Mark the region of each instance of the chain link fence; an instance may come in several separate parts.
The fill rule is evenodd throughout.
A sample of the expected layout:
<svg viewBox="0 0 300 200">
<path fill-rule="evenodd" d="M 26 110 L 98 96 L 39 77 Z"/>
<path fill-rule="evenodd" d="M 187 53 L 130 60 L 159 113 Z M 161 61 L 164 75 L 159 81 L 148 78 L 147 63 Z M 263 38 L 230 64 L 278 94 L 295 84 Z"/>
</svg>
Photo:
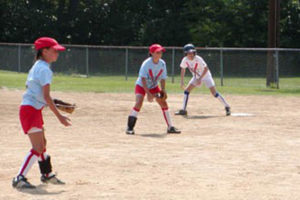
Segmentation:
<svg viewBox="0 0 300 200">
<path fill-rule="evenodd" d="M 278 48 L 274 49 L 262 48 L 199 48 L 198 53 L 207 63 L 214 77 L 220 80 L 219 84 L 222 85 L 226 84 L 226 78 L 232 78 L 236 77 L 245 78 L 266 78 L 267 72 L 268 58 L 274 59 L 274 68 L 273 72 L 278 84 L 280 77 L 300 76 L 300 49 L 282 49 Z M 72 74 L 78 74 L 87 76 L 107 76 L 112 75 L 123 76 L 126 81 L 129 76 L 137 76 L 141 64 L 148 56 L 148 47 L 106 46 L 65 45 L 67 50 L 60 53 L 60 57 L 57 62 L 52 65 L 53 71 L 57 73 Z M 22 44 L 0 43 L 0 70 L 6 70 L 20 72 L 28 72 L 34 61 L 34 56 L 35 52 L 31 44 Z M 168 47 L 162 58 L 167 62 L 168 75 L 174 83 L 174 79 L 180 75 L 180 69 L 179 65 L 183 56 L 183 52 L 181 47 Z"/>
</svg>

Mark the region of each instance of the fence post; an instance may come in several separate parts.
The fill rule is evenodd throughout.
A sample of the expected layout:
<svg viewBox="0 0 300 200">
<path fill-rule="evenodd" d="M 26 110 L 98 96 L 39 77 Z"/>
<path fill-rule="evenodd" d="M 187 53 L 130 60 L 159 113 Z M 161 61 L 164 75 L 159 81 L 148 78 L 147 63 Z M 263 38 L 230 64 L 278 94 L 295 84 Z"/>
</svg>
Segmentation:
<svg viewBox="0 0 300 200">
<path fill-rule="evenodd" d="M 21 70 L 21 47 L 22 46 L 18 45 L 18 71 L 20 74 Z"/>
<path fill-rule="evenodd" d="M 276 48 L 275 55 L 275 63 L 276 77 L 276 81 L 277 89 L 279 89 L 279 53 L 277 49 Z"/>
<path fill-rule="evenodd" d="M 128 78 L 128 48 L 126 48 L 125 51 L 125 79 L 127 82 Z"/>
<path fill-rule="evenodd" d="M 86 48 L 86 76 L 88 79 L 89 75 L 89 51 L 87 46 Z"/>
<path fill-rule="evenodd" d="M 221 86 L 225 85 L 223 83 L 223 48 L 220 48 L 220 72 Z"/>
<path fill-rule="evenodd" d="M 172 52 L 172 83 L 174 83 L 174 82 L 175 76 L 174 78 L 175 74 L 174 76 L 175 62 L 175 50 L 173 47 Z"/>
</svg>

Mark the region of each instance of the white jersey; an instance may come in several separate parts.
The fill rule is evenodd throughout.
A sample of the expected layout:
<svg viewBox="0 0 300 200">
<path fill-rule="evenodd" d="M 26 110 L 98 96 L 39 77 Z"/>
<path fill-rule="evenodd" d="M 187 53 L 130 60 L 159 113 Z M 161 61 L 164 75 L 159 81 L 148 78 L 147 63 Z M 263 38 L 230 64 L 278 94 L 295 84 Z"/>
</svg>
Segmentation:
<svg viewBox="0 0 300 200">
<path fill-rule="evenodd" d="M 43 86 L 48 85 L 46 84 L 51 84 L 52 80 L 53 73 L 50 68 L 50 65 L 46 62 L 42 60 L 37 60 L 29 72 L 26 83 L 26 91 L 23 96 L 23 100 L 21 104 L 22 105 L 30 105 L 39 110 L 40 109 L 46 105 L 46 100 L 44 99 L 43 92 Z"/>
<path fill-rule="evenodd" d="M 200 78 L 204 70 L 207 65 L 205 61 L 200 56 L 196 55 L 193 60 L 189 60 L 187 57 L 187 56 L 183 58 L 181 62 L 180 67 L 186 69 L 187 67 L 196 79 Z M 209 68 L 206 74 L 203 78 L 205 78 L 209 76 L 211 77 L 211 72 L 210 74 Z"/>
</svg>

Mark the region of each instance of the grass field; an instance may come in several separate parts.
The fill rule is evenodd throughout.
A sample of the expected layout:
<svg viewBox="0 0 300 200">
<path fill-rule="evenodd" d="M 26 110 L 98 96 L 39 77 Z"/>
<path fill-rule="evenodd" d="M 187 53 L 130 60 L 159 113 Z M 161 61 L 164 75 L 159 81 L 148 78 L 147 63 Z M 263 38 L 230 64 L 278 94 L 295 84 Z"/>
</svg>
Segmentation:
<svg viewBox="0 0 300 200">
<path fill-rule="evenodd" d="M 64 91 L 87 92 L 94 92 L 101 93 L 132 92 L 133 90 L 136 77 L 129 77 L 127 82 L 123 76 L 104 76 L 106 77 L 93 76 L 88 78 L 76 76 L 77 75 L 71 76 L 56 74 L 54 77 L 52 89 L 56 91 Z M 300 95 L 300 77 L 284 78 L 280 78 L 280 89 L 274 89 L 266 88 L 264 78 L 224 78 L 224 86 L 220 87 L 220 79 L 214 78 L 219 91 L 223 93 L 246 95 Z M 0 71 L 0 87 L 21 89 L 25 89 L 25 83 L 27 75 L 28 74 L 5 71 Z M 168 79 L 167 90 L 173 93 L 178 93 L 182 92 L 179 86 L 180 77 L 175 77 L 175 83 L 171 83 L 171 78 Z M 208 90 L 204 86 L 199 90 L 195 90 L 196 93 L 208 93 Z M 189 77 L 186 77 L 185 82 L 189 82 Z"/>
</svg>

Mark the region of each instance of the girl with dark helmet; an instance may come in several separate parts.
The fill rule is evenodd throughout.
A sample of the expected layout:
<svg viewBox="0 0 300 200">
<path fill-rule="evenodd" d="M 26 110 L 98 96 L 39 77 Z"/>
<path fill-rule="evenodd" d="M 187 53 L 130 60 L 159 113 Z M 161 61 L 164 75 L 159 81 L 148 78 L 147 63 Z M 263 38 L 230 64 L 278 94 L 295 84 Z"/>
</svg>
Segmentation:
<svg viewBox="0 0 300 200">
<path fill-rule="evenodd" d="M 181 69 L 181 88 L 184 89 L 184 96 L 182 109 L 175 113 L 177 115 L 187 115 L 187 105 L 189 97 L 190 92 L 196 87 L 199 87 L 204 83 L 214 97 L 218 99 L 224 105 L 226 113 L 227 116 L 231 114 L 230 107 L 229 105 L 224 98 L 216 89 L 215 83 L 213 79 L 210 71 L 206 63 L 203 59 L 203 58 L 198 55 L 197 54 L 195 46 L 192 44 L 186 44 L 184 47 L 184 52 L 185 56 L 182 60 L 180 65 Z M 193 76 L 191 80 L 189 82 L 187 87 L 184 86 L 184 78 L 186 69 L 189 69 Z"/>
</svg>

